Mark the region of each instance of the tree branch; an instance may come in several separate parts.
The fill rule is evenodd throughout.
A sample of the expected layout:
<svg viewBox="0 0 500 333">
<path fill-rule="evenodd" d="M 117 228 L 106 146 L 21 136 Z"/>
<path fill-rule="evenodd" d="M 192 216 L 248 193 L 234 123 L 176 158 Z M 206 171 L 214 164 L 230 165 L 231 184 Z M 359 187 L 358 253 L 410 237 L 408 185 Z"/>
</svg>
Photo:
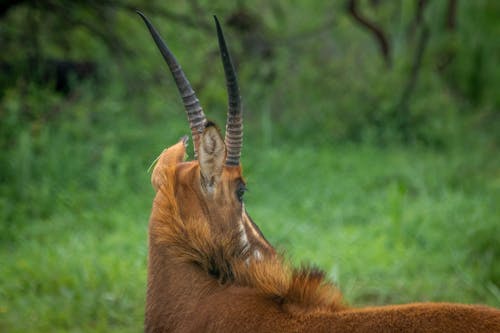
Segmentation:
<svg viewBox="0 0 500 333">
<path fill-rule="evenodd" d="M 387 67 L 390 67 L 392 62 L 390 52 L 390 47 L 388 39 L 381 27 L 377 26 L 375 23 L 371 22 L 360 14 L 357 0 L 349 0 L 347 5 L 348 11 L 355 20 L 356 21 L 372 33 L 377 41 L 382 55 Z"/>
<path fill-rule="evenodd" d="M 400 101 L 397 108 L 397 116 L 398 126 L 402 133 L 404 141 L 408 142 L 410 138 L 410 127 L 409 106 L 409 102 L 414 91 L 418 80 L 420 70 L 422 66 L 423 55 L 427 46 L 430 35 L 429 29 L 425 24 L 422 28 L 414 55 L 410 75 L 402 93 Z"/>
<path fill-rule="evenodd" d="M 456 26 L 457 8 L 457 0 L 449 0 L 448 2 L 447 17 L 446 28 L 451 31 L 455 30 Z"/>
</svg>

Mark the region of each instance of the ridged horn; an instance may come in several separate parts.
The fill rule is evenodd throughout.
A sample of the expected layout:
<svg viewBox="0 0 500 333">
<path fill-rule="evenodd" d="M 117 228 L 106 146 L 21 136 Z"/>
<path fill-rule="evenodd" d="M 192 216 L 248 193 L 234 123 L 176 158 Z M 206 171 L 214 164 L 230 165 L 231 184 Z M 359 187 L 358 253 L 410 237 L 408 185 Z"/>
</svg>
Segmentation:
<svg viewBox="0 0 500 333">
<path fill-rule="evenodd" d="M 192 135 L 194 148 L 195 159 L 197 160 L 199 143 L 199 138 L 205 127 L 206 122 L 206 118 L 198 99 L 192 87 L 172 52 L 169 49 L 155 28 L 145 15 L 138 11 L 136 11 L 142 18 L 151 34 L 153 39 L 167 64 L 172 74 L 183 101 L 184 106 L 186 111 Z"/>
<path fill-rule="evenodd" d="M 236 74 L 225 40 L 220 24 L 216 16 L 214 16 L 216 26 L 220 52 L 225 75 L 228 97 L 228 110 L 226 126 L 225 141 L 227 152 L 225 164 L 229 166 L 238 166 L 240 158 L 243 139 L 243 126 L 241 101 Z"/>
</svg>

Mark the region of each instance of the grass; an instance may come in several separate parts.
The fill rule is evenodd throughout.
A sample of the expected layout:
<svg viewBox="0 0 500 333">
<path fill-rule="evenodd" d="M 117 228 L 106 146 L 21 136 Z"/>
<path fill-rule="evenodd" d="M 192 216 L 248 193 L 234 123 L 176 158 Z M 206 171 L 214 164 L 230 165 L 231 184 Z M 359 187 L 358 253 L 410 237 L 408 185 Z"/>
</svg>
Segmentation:
<svg viewBox="0 0 500 333">
<path fill-rule="evenodd" d="M 344 147 L 313 149 L 305 147 L 284 152 L 264 153 L 264 159 L 270 163 L 261 169 L 275 180 L 263 182 L 254 197 L 250 194 L 254 209 L 250 211 L 275 242 L 287 249 L 294 260 L 314 262 L 326 269 L 351 301 L 358 304 L 440 300 L 468 302 L 488 302 L 493 305 L 499 305 L 498 290 L 493 283 L 498 283 L 498 247 L 495 240 L 499 230 L 494 188 L 484 186 L 465 188 L 467 179 L 457 185 L 456 180 L 462 167 L 459 157 L 416 149 L 404 150 L 397 148 L 382 149 L 371 147 Z"/>
<path fill-rule="evenodd" d="M 310 262 L 322 267 L 340 287 L 349 302 L 356 305 L 398 303 L 414 301 L 453 301 L 500 306 L 499 197 L 498 161 L 489 157 L 493 153 L 486 147 L 440 151 L 418 148 L 305 142 L 264 144 L 257 126 L 250 122 L 243 160 L 250 191 L 246 195 L 246 208 L 273 244 L 287 252 L 295 263 Z M 109 115 L 97 114 L 93 120 L 78 118 L 78 109 L 74 108 L 73 118 L 34 132 L 33 128 L 19 130 L 15 147 L 5 156 L 7 181 L 0 188 L 1 233 L 0 258 L 0 332 L 137 332 L 142 330 L 144 299 L 146 281 L 147 223 L 153 195 L 149 183 L 148 166 L 164 146 L 175 142 L 188 129 L 181 115 L 129 114 L 114 108 L 113 103 L 104 98 L 90 106 L 96 109 L 116 110 Z"/>
<path fill-rule="evenodd" d="M 395 146 L 383 147 L 367 144 L 334 144 L 309 140 L 293 141 L 272 130 L 271 119 L 247 119 L 243 163 L 249 188 L 245 200 L 248 211 L 272 243 L 285 251 L 294 263 L 308 262 L 322 267 L 339 286 L 348 301 L 355 305 L 399 303 L 414 301 L 448 301 L 500 305 L 500 264 L 499 223 L 500 180 L 494 146 L 479 143 L 442 150 Z M 146 283 L 147 225 L 153 194 L 149 181 L 148 167 L 165 146 L 172 144 L 188 130 L 178 104 L 166 106 L 161 102 L 144 105 L 143 101 L 178 100 L 161 97 L 152 89 L 153 96 L 142 96 L 126 105 L 114 93 L 102 98 L 87 97 L 75 102 L 49 101 L 41 92 L 32 104 L 48 110 L 57 105 L 66 113 L 50 123 L 33 121 L 28 127 L 16 124 L 17 96 L 5 104 L 11 121 L 9 148 L 1 153 L 0 217 L 0 332 L 140 332 L 142 328 Z"/>
</svg>

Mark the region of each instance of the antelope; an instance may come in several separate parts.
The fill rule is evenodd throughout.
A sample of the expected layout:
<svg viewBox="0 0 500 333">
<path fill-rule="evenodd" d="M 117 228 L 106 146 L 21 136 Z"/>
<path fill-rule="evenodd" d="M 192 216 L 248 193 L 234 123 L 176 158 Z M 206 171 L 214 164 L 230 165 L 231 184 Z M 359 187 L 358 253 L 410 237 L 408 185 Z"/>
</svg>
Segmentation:
<svg viewBox="0 0 500 333">
<path fill-rule="evenodd" d="M 169 68 L 181 95 L 190 126 L 194 150 L 194 160 L 185 161 L 188 136 L 184 137 L 161 153 L 152 172 L 151 180 L 155 193 L 149 225 L 148 273 L 145 318 L 145 332 L 437 332 L 500 332 L 500 310 L 486 306 L 445 303 L 420 303 L 360 308 L 349 307 L 336 286 L 328 281 L 321 270 L 309 267 L 294 268 L 270 244 L 246 211 L 243 197 L 246 187 L 240 160 L 243 135 L 242 108 L 236 75 L 220 24 L 215 16 L 216 29 L 228 93 L 228 110 L 224 140 L 216 124 L 208 120 L 193 89 L 176 59 L 152 24 L 142 13 L 138 12 L 144 21 Z"/>
</svg>

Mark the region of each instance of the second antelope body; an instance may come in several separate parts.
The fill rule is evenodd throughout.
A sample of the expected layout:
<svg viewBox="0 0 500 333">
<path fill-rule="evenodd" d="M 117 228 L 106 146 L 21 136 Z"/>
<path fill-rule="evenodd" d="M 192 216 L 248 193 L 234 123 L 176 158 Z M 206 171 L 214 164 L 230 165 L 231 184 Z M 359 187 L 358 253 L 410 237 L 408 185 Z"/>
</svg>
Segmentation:
<svg viewBox="0 0 500 333">
<path fill-rule="evenodd" d="M 195 155 L 194 161 L 185 161 L 187 136 L 162 152 L 152 173 L 152 184 L 156 192 L 149 225 L 148 279 L 145 324 L 145 332 L 468 332 L 500 332 L 500 310 L 486 306 L 445 303 L 419 303 L 378 307 L 356 308 L 346 305 L 339 290 L 326 279 L 323 272 L 315 269 L 290 267 L 275 250 L 246 212 L 243 197 L 246 186 L 240 162 L 243 133 L 241 102 L 236 76 L 220 25 L 216 19 L 217 33 L 229 96 L 228 115 L 224 140 L 216 125 L 206 120 L 204 112 L 180 65 L 147 18 L 140 13 L 169 67 L 183 100 L 191 129 Z"/>
</svg>

